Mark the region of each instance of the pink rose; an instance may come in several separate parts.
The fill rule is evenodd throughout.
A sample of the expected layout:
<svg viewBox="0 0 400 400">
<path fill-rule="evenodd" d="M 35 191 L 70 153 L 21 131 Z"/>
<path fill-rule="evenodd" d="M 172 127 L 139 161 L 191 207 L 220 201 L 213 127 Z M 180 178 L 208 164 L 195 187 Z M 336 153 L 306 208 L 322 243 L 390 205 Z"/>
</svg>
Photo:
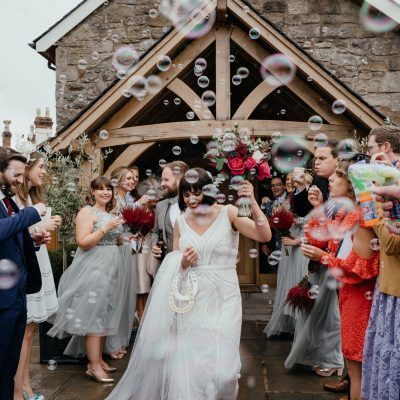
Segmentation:
<svg viewBox="0 0 400 400">
<path fill-rule="evenodd" d="M 257 164 L 253 157 L 249 157 L 245 160 L 244 165 L 244 167 L 249 171 L 254 168 Z"/>
<path fill-rule="evenodd" d="M 233 175 L 240 175 L 244 174 L 245 170 L 243 159 L 239 157 L 234 157 L 229 159 L 228 160 L 228 167 Z"/>
<path fill-rule="evenodd" d="M 258 180 L 261 181 L 265 179 L 270 178 L 271 176 L 270 168 L 267 162 L 263 162 L 263 163 L 259 165 L 258 170 Z"/>
</svg>

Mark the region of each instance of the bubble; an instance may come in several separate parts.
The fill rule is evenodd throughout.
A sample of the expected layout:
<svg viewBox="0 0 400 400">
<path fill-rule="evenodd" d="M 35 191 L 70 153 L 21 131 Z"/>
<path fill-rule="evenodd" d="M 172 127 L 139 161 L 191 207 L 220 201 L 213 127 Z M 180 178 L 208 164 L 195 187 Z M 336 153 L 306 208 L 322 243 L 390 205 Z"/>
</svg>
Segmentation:
<svg viewBox="0 0 400 400">
<path fill-rule="evenodd" d="M 272 265 L 273 266 L 277 265 L 279 262 L 279 261 L 276 257 L 271 254 L 268 258 L 268 264 Z"/>
<path fill-rule="evenodd" d="M 308 76 L 307 79 L 308 82 L 312 82 L 313 80 L 314 79 L 310 76 Z"/>
<path fill-rule="evenodd" d="M 381 247 L 380 242 L 378 238 L 375 238 L 370 241 L 369 246 L 373 251 L 376 251 L 380 249 Z"/>
<path fill-rule="evenodd" d="M 273 143 L 277 143 L 281 141 L 283 138 L 283 136 L 281 132 L 280 132 L 277 131 L 272 133 L 271 138 Z"/>
<path fill-rule="evenodd" d="M 195 116 L 195 113 L 192 111 L 190 111 L 186 113 L 186 118 L 189 120 L 193 120 Z"/>
<path fill-rule="evenodd" d="M 286 114 L 286 110 L 285 109 L 281 109 L 280 113 L 283 115 Z"/>
<path fill-rule="evenodd" d="M 362 5 L 359 13 L 360 21 L 363 26 L 367 31 L 377 33 L 381 33 L 388 32 L 392 30 L 397 26 L 397 22 L 370 4 L 366 0 Z"/>
<path fill-rule="evenodd" d="M 59 82 L 62 84 L 65 84 L 67 81 L 67 76 L 64 74 L 60 74 L 59 78 Z"/>
<path fill-rule="evenodd" d="M 282 173 L 287 173 L 292 172 L 294 168 L 299 167 L 304 167 L 309 160 L 310 154 L 307 150 L 307 145 L 306 141 L 301 138 L 295 137 L 286 137 L 279 141 L 274 143 L 271 149 L 271 153 L 273 164 L 275 169 Z"/>
<path fill-rule="evenodd" d="M 119 39 L 119 36 L 117 34 L 113 34 L 111 37 L 111 39 L 114 43 L 118 43 Z"/>
<path fill-rule="evenodd" d="M 340 283 L 335 277 L 332 273 L 331 271 L 328 271 L 325 282 L 328 289 L 337 291 L 340 287 L 341 286 Z"/>
<path fill-rule="evenodd" d="M 232 195 L 228 195 L 228 201 L 233 201 L 234 200 L 234 196 Z"/>
<path fill-rule="evenodd" d="M 211 107 L 215 104 L 216 100 L 216 97 L 215 92 L 214 92 L 210 90 L 206 90 L 202 95 L 202 97 L 201 97 L 204 103 L 207 107 Z"/>
<path fill-rule="evenodd" d="M 368 301 L 372 301 L 373 299 L 373 293 L 370 291 L 366 291 L 364 295 L 365 297 Z"/>
<path fill-rule="evenodd" d="M 329 263 L 329 256 L 325 255 L 321 257 L 321 263 L 324 265 L 328 265 Z"/>
<path fill-rule="evenodd" d="M 100 139 L 105 140 L 107 140 L 109 137 L 109 132 L 106 130 L 101 130 L 99 134 Z"/>
<path fill-rule="evenodd" d="M 69 320 L 72 320 L 74 316 L 73 317 L 74 311 L 74 310 L 70 308 L 67 308 L 66 311 L 65 318 Z"/>
<path fill-rule="evenodd" d="M 76 191 L 76 187 L 74 182 L 68 182 L 66 185 L 66 189 L 70 192 L 74 192 Z"/>
<path fill-rule="evenodd" d="M 149 189 L 146 193 L 147 197 L 148 195 L 149 200 L 155 200 L 157 198 L 157 194 L 155 190 L 153 189 Z"/>
<path fill-rule="evenodd" d="M 178 146 L 174 146 L 172 149 L 172 153 L 177 156 L 181 154 L 181 147 Z"/>
<path fill-rule="evenodd" d="M 57 366 L 57 362 L 55 360 L 51 359 L 52 360 L 49 360 L 47 364 L 47 369 L 50 371 L 52 371 L 56 370 Z"/>
<path fill-rule="evenodd" d="M 265 225 L 267 223 L 267 219 L 263 217 L 260 217 L 256 219 L 256 224 L 262 226 L 260 225 Z"/>
<path fill-rule="evenodd" d="M 156 18 L 158 15 L 158 13 L 156 9 L 150 9 L 149 12 L 149 17 L 152 18 Z"/>
<path fill-rule="evenodd" d="M 146 176 L 151 176 L 152 174 L 152 170 L 151 169 L 147 169 L 145 172 Z"/>
<path fill-rule="evenodd" d="M 91 54 L 91 58 L 96 61 L 100 58 L 99 53 L 95 51 L 96 52 L 92 52 Z"/>
<path fill-rule="evenodd" d="M 149 94 L 156 94 L 161 90 L 163 81 L 162 80 L 158 75 L 152 75 L 147 78 L 147 83 L 146 88 Z"/>
<path fill-rule="evenodd" d="M 164 105 L 167 106 L 169 105 L 169 102 L 166 98 L 163 102 Z"/>
<path fill-rule="evenodd" d="M 204 88 L 208 87 L 209 85 L 209 78 L 206 76 L 203 75 L 198 78 L 198 83 L 199 87 Z"/>
<path fill-rule="evenodd" d="M 123 70 L 127 71 L 133 67 L 139 60 L 139 56 L 137 52 L 133 47 L 129 46 L 121 46 L 114 52 L 112 60 L 112 64 L 115 70 L 118 71 Z"/>
<path fill-rule="evenodd" d="M 96 292 L 90 291 L 88 294 L 88 302 L 92 304 L 95 304 L 97 301 L 97 294 Z"/>
<path fill-rule="evenodd" d="M 249 11 L 249 6 L 245 5 L 247 6 L 243 6 L 243 11 L 246 13 L 250 12 Z"/>
<path fill-rule="evenodd" d="M 239 67 L 237 71 L 237 75 L 241 77 L 241 79 L 245 79 L 249 76 L 249 72 L 248 68 L 244 67 Z"/>
<path fill-rule="evenodd" d="M 207 65 L 207 61 L 203 58 L 198 58 L 195 62 L 195 69 L 198 71 L 204 71 L 206 69 Z"/>
<path fill-rule="evenodd" d="M 261 288 L 261 292 L 264 293 L 268 293 L 270 289 L 268 284 L 262 284 L 260 290 Z"/>
<path fill-rule="evenodd" d="M 283 257 L 283 255 L 282 251 L 278 250 L 274 251 L 271 254 L 271 256 L 273 256 L 278 259 L 279 262 Z"/>
<path fill-rule="evenodd" d="M 250 29 L 249 33 L 249 37 L 254 40 L 258 39 L 260 36 L 260 31 L 258 30 L 259 29 L 254 27 Z"/>
<path fill-rule="evenodd" d="M 84 59 L 80 59 L 78 62 L 78 68 L 82 70 L 86 70 L 88 64 L 86 60 Z"/>
<path fill-rule="evenodd" d="M 197 171 L 193 169 L 189 169 L 185 174 L 185 178 L 188 183 L 193 184 L 197 182 L 199 177 L 198 173 Z"/>
<path fill-rule="evenodd" d="M 199 140 L 198 136 L 194 135 L 192 135 L 190 139 L 190 140 L 192 144 L 196 144 L 200 141 Z"/>
<path fill-rule="evenodd" d="M 81 324 L 82 320 L 78 318 L 75 319 L 75 325 L 74 323 L 75 328 L 81 328 Z"/>
<path fill-rule="evenodd" d="M 236 86 L 240 85 L 242 81 L 242 79 L 240 75 L 234 75 L 232 78 L 232 84 Z"/>
<path fill-rule="evenodd" d="M 181 103 L 181 99 L 178 97 L 174 99 L 174 104 L 176 105 L 180 105 Z"/>
<path fill-rule="evenodd" d="M 217 202 L 220 204 L 224 203 L 226 201 L 226 197 L 223 193 L 219 193 L 216 197 Z"/>
<path fill-rule="evenodd" d="M 218 188 L 213 184 L 208 184 L 204 186 L 203 185 L 202 190 L 203 194 L 207 196 L 215 198 L 219 192 Z"/>
<path fill-rule="evenodd" d="M 129 80 L 130 85 L 131 83 L 131 92 L 134 96 L 138 97 L 142 95 L 147 92 L 147 81 L 144 77 L 134 75 L 136 76 L 132 76 Z"/>
<path fill-rule="evenodd" d="M 234 55 L 230 55 L 228 58 L 228 60 L 231 64 L 232 63 L 235 61 L 235 56 Z"/>
<path fill-rule="evenodd" d="M 237 176 L 233 176 L 230 181 L 230 186 L 233 190 L 237 190 L 236 191 L 240 189 L 243 183 L 244 179 L 244 177 L 239 175 L 235 175 Z"/>
<path fill-rule="evenodd" d="M 251 389 L 256 387 L 256 378 L 253 376 L 249 376 L 246 381 L 247 387 L 251 388 Z"/>
<path fill-rule="evenodd" d="M 318 298 L 320 291 L 320 289 L 318 285 L 313 285 L 308 292 L 308 296 L 309 298 L 314 300 Z"/>
<path fill-rule="evenodd" d="M 324 28 L 323 26 L 321 30 L 322 32 L 323 33 L 327 33 L 329 29 L 327 28 L 329 27 L 324 26 Z"/>
<path fill-rule="evenodd" d="M 309 129 L 312 131 L 317 131 L 322 127 L 323 121 L 322 117 L 321 117 L 318 115 L 313 115 L 308 119 Z"/>
<path fill-rule="evenodd" d="M 339 99 L 335 101 L 334 102 L 332 105 L 332 109 L 333 113 L 337 114 L 341 114 L 345 112 L 347 107 L 347 103 L 346 101 L 342 99 Z"/>
<path fill-rule="evenodd" d="M 326 146 L 328 142 L 328 138 L 326 134 L 322 133 L 318 133 L 314 138 L 314 146 L 317 147 L 326 147 Z"/>
<path fill-rule="evenodd" d="M 258 256 L 258 250 L 255 248 L 253 248 L 249 250 L 249 257 L 253 259 L 257 258 Z"/>
<path fill-rule="evenodd" d="M 77 100 L 79 101 L 83 101 L 84 100 L 84 96 L 81 92 L 79 95 L 78 93 Z"/>
<path fill-rule="evenodd" d="M 163 72 L 169 70 L 171 67 L 172 62 L 170 57 L 166 55 L 160 55 L 157 62 L 157 66 L 159 70 Z"/>
<path fill-rule="evenodd" d="M 280 223 L 279 222 L 279 218 L 278 217 L 274 217 L 273 219 L 273 223 L 276 224 Z"/>
<path fill-rule="evenodd" d="M 124 89 L 123 93 L 122 94 L 124 97 L 129 98 L 133 95 L 132 94 L 130 90 L 131 89 Z"/>
<path fill-rule="evenodd" d="M 13 287 L 18 284 L 20 274 L 17 265 L 12 261 L 8 259 L 2 259 L 0 262 L 0 290 L 4 290 L 9 289 Z"/>
<path fill-rule="evenodd" d="M 162 168 L 164 168 L 167 163 L 168 162 L 164 159 L 160 159 L 159 162 L 159 166 Z"/>
<path fill-rule="evenodd" d="M 71 251 L 70 254 L 70 255 L 72 258 L 75 257 L 76 252 L 75 251 Z"/>
<path fill-rule="evenodd" d="M 261 75 L 263 79 L 267 81 L 268 84 L 275 86 L 288 85 L 293 79 L 296 73 L 296 66 L 289 58 L 282 54 L 278 53 L 270 56 L 266 58 L 263 62 L 261 66 Z"/>
</svg>

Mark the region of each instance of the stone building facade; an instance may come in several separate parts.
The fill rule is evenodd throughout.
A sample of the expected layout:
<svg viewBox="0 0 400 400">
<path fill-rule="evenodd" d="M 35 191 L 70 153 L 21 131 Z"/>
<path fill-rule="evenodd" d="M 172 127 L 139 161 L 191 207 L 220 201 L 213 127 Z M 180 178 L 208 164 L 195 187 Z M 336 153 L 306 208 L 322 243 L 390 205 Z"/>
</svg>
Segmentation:
<svg viewBox="0 0 400 400">
<path fill-rule="evenodd" d="M 335 1 L 327 0 L 247 0 L 248 4 L 279 29 L 340 80 L 370 104 L 389 117 L 393 123 L 400 124 L 400 34 L 395 32 L 379 34 L 366 31 L 359 22 L 359 6 L 356 1 L 350 0 Z M 131 44 L 142 55 L 168 32 L 170 22 L 158 14 L 150 16 L 149 11 L 153 9 L 158 10 L 160 0 L 108 0 L 100 7 L 59 41 L 56 51 L 57 85 L 56 93 L 57 105 L 57 130 L 64 126 L 117 79 L 111 63 L 113 52 L 122 44 Z M 86 60 L 87 66 L 84 70 L 78 66 L 79 60 Z"/>
</svg>

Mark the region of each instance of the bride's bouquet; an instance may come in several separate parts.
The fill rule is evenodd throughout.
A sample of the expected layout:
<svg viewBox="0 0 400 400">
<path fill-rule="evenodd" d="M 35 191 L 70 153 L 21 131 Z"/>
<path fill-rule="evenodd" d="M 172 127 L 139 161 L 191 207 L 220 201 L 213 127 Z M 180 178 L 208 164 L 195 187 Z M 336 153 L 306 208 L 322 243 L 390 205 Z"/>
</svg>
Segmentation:
<svg viewBox="0 0 400 400">
<path fill-rule="evenodd" d="M 228 176 L 229 178 L 240 177 L 243 179 L 252 180 L 256 178 L 260 181 L 271 177 L 270 168 L 267 161 L 269 155 L 270 143 L 254 136 L 254 128 L 251 131 L 246 128 L 239 130 L 239 126 L 236 122 L 233 131 L 229 130 L 216 132 L 213 136 L 213 140 L 208 145 L 208 150 L 204 157 L 209 160 L 211 165 L 220 173 L 220 176 Z M 245 217 L 251 216 L 251 211 L 249 199 L 243 197 L 238 199 L 236 204 L 238 207 L 238 216 Z"/>
<path fill-rule="evenodd" d="M 142 207 L 126 207 L 121 210 L 121 215 L 123 219 L 129 228 L 132 234 L 138 237 L 138 239 L 131 242 L 132 254 L 141 253 L 143 246 L 143 242 L 146 236 L 154 227 L 155 219 L 155 215 Z"/>
<path fill-rule="evenodd" d="M 270 226 L 274 229 L 278 231 L 282 236 L 290 237 L 290 229 L 294 222 L 294 217 L 293 213 L 292 213 L 281 206 L 273 211 L 272 215 L 268 218 Z M 289 254 L 286 246 L 284 246 L 285 253 L 288 257 Z"/>
</svg>

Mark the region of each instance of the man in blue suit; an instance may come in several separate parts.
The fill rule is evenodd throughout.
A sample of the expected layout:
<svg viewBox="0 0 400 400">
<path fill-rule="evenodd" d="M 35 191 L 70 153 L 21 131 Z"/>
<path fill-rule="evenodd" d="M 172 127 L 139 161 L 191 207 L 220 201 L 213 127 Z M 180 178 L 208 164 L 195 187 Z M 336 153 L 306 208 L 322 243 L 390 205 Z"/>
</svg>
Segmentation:
<svg viewBox="0 0 400 400">
<path fill-rule="evenodd" d="M 26 324 L 26 293 L 37 293 L 41 287 L 41 276 L 35 253 L 34 238 L 40 243 L 39 235 L 31 236 L 27 228 L 41 220 L 40 216 L 45 214 L 46 208 L 44 204 L 40 204 L 20 210 L 11 198 L 14 194 L 19 184 L 23 183 L 26 159 L 19 153 L 7 147 L 0 147 L 0 400 L 12 400 L 14 389 L 14 376 L 17 370 L 20 352 Z"/>
</svg>

